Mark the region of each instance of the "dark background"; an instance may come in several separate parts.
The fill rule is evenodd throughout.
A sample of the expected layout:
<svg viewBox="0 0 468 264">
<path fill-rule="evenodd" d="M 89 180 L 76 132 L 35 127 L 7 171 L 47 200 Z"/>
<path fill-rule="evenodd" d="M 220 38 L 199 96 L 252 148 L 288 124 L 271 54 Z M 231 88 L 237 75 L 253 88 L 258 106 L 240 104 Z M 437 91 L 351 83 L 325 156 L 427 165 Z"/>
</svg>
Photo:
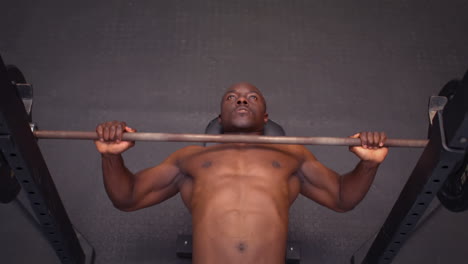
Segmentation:
<svg viewBox="0 0 468 264">
<path fill-rule="evenodd" d="M 124 120 L 140 131 L 186 133 L 202 133 L 208 122 L 218 114 L 220 96 L 229 85 L 243 80 L 258 85 L 267 98 L 270 117 L 281 125 L 290 136 L 348 136 L 363 130 L 387 131 L 389 137 L 425 139 L 428 125 L 427 108 L 429 96 L 437 93 L 445 83 L 454 78 L 461 78 L 468 68 L 467 0 L 449 1 L 369 1 L 309 1 L 305 0 L 237 1 L 122 1 L 20 1 L 2 1 L 0 20 L 0 53 L 6 64 L 16 64 L 34 86 L 33 120 L 44 130 L 93 130 L 98 123 L 109 120 Z M 177 196 L 158 206 L 131 213 L 120 212 L 112 206 L 103 188 L 99 157 L 92 142 L 41 140 L 39 144 L 60 195 L 73 224 L 96 249 L 96 263 L 180 263 L 175 254 L 176 235 L 191 233 L 190 216 Z M 355 210 L 345 214 L 334 213 L 300 196 L 290 211 L 290 239 L 302 242 L 303 263 L 347 263 L 352 255 L 379 230 L 421 154 L 421 149 L 391 149 L 367 196 Z M 465 263 L 468 213 L 455 214 L 442 209 L 412 236 L 393 263 Z M 54 253 L 12 204 L 0 206 L 0 263 L 58 263 Z M 139 143 L 124 155 L 128 167 L 135 171 L 158 164 L 170 153 L 187 144 L 181 143 Z M 311 151 L 327 166 L 341 173 L 351 170 L 358 160 L 345 147 L 310 147 Z"/>
</svg>

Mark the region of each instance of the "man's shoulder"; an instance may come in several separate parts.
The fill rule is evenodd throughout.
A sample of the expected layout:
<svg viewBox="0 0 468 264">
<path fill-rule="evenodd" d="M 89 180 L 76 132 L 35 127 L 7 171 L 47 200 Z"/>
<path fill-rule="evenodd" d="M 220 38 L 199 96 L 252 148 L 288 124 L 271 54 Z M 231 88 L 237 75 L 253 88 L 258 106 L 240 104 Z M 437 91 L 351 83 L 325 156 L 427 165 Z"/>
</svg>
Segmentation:
<svg viewBox="0 0 468 264">
<path fill-rule="evenodd" d="M 296 154 L 300 155 L 304 153 L 304 151 L 308 151 L 307 148 L 303 145 L 296 145 L 292 144 L 290 145 L 278 145 L 278 147 L 287 149 L 289 151 Z"/>
<path fill-rule="evenodd" d="M 194 155 L 198 153 L 205 148 L 201 146 L 191 145 L 190 145 L 177 150 L 168 156 L 164 162 L 164 163 L 179 164 L 188 157 L 192 155 Z"/>
<path fill-rule="evenodd" d="M 184 147 L 180 149 L 173 153 L 177 156 L 182 157 L 184 156 L 193 154 L 201 151 L 205 149 L 205 147 L 197 145 L 191 145 Z"/>
<path fill-rule="evenodd" d="M 303 160 L 315 159 L 315 157 L 309 149 L 304 145 L 282 145 L 284 149 L 285 148 L 289 152 L 298 158 L 298 159 Z"/>
</svg>

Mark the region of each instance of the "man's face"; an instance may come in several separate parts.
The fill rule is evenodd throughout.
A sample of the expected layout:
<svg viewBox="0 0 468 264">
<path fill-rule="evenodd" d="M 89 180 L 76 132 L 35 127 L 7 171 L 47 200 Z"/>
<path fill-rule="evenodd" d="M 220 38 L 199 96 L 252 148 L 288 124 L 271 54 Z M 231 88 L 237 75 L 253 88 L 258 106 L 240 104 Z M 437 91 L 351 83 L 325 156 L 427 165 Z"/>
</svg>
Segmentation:
<svg viewBox="0 0 468 264">
<path fill-rule="evenodd" d="M 265 101 L 260 91 L 253 85 L 246 83 L 241 83 L 235 85 L 228 89 L 222 99 L 221 108 L 221 112 L 219 119 L 225 133 L 239 132 L 243 133 L 258 132 L 263 132 L 264 125 L 268 120 L 268 115 L 266 112 L 266 106 Z"/>
</svg>

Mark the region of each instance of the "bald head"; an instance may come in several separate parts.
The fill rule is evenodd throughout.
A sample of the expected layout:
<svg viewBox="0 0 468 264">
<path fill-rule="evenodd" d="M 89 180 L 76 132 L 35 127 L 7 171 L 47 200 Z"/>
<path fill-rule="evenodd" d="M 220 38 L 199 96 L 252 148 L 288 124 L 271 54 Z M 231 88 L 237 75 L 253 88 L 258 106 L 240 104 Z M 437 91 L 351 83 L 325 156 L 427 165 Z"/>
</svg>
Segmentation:
<svg viewBox="0 0 468 264">
<path fill-rule="evenodd" d="M 222 126 L 224 133 L 248 133 L 263 134 L 263 129 L 265 124 L 268 120 L 268 115 L 266 112 L 266 105 L 265 100 L 260 90 L 250 83 L 243 82 L 235 84 L 229 88 L 227 90 L 223 96 L 221 102 L 221 112 L 218 119 Z"/>
</svg>

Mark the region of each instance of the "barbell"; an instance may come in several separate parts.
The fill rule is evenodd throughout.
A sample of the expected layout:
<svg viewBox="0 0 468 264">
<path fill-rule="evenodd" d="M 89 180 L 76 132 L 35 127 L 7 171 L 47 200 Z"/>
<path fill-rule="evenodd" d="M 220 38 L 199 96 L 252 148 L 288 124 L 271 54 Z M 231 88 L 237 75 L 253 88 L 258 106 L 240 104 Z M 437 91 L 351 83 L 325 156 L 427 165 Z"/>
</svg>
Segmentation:
<svg viewBox="0 0 468 264">
<path fill-rule="evenodd" d="M 188 134 L 166 133 L 148 133 L 137 132 L 133 133 L 124 133 L 121 140 L 128 141 L 148 141 L 171 142 L 202 142 L 225 143 L 245 143 L 268 144 L 289 144 L 312 145 L 350 146 L 361 146 L 361 141 L 357 138 L 321 137 L 300 137 L 278 136 L 246 135 L 216 134 L 217 135 L 207 134 Z M 90 131 L 63 131 L 41 130 L 36 130 L 32 132 L 36 138 L 43 139 L 63 139 L 86 140 L 98 140 L 99 138 L 96 132 Z M 427 145 L 428 140 L 408 139 L 388 139 L 384 142 L 386 147 L 408 147 L 421 148 Z"/>
</svg>

